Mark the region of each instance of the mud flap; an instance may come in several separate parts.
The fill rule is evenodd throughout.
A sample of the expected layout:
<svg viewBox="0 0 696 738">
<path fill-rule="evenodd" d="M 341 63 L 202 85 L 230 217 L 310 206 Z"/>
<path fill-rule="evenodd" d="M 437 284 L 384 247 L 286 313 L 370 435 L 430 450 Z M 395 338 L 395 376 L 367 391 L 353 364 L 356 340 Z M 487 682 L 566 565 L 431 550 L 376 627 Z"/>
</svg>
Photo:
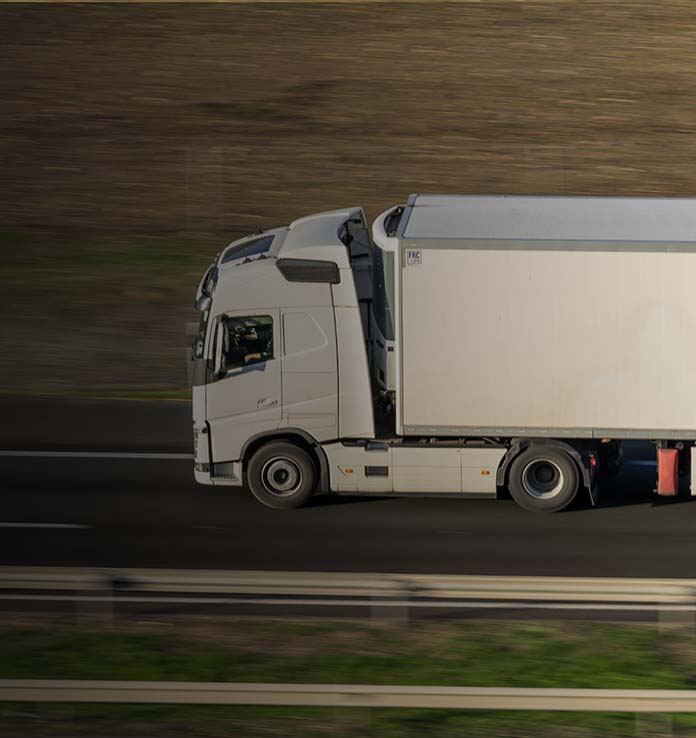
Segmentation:
<svg viewBox="0 0 696 738">
<path fill-rule="evenodd" d="M 591 485 L 587 487 L 590 497 L 592 507 L 595 507 L 599 498 L 600 492 L 598 481 L 594 479 Z"/>
<path fill-rule="evenodd" d="M 657 452 L 658 458 L 658 473 L 657 494 L 661 496 L 676 496 L 679 490 L 678 469 L 678 449 L 658 448 Z"/>
</svg>

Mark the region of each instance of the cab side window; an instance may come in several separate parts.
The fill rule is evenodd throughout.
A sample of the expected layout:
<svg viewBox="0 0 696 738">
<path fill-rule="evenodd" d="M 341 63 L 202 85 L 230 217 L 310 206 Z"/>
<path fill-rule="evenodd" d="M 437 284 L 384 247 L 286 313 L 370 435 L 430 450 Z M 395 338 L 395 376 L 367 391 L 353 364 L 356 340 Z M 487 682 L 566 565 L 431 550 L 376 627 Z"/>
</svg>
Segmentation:
<svg viewBox="0 0 696 738">
<path fill-rule="evenodd" d="M 222 350 L 222 367 L 225 371 L 267 361 L 273 358 L 273 321 L 271 316 L 262 316 L 236 317 L 229 317 L 224 319 L 225 327 Z"/>
</svg>

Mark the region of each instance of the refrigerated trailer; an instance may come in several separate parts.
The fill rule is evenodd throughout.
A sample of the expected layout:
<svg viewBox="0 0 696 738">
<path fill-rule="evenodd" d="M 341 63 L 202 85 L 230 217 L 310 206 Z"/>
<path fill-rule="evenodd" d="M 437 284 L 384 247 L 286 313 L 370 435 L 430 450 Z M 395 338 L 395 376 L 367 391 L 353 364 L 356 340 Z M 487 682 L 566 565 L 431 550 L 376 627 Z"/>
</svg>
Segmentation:
<svg viewBox="0 0 696 738">
<path fill-rule="evenodd" d="M 617 472 L 625 439 L 655 442 L 658 468 L 656 492 L 671 496 L 679 491 L 678 471 L 688 469 L 696 437 L 696 299 L 696 199 L 415 195 L 378 216 L 370 230 L 360 207 L 322 213 L 232 242 L 219 253 L 202 278 L 195 300 L 202 319 L 194 345 L 193 409 L 196 481 L 204 484 L 248 487 L 263 504 L 288 509 L 306 503 L 314 493 L 486 497 L 509 493 L 524 508 L 535 511 L 560 511 L 583 489 L 595 503 L 600 475 Z"/>
</svg>

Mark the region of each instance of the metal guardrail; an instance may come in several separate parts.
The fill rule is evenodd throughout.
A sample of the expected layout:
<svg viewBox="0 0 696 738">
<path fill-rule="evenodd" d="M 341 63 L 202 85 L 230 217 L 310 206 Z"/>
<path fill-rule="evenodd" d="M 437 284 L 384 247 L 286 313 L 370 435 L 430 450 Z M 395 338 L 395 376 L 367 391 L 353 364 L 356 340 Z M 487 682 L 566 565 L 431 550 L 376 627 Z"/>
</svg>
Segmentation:
<svg viewBox="0 0 696 738">
<path fill-rule="evenodd" d="M 696 579 L 655 579 L 467 576 L 397 574 L 138 569 L 46 567 L 0 567 L 0 601 L 74 600 L 79 611 L 83 603 L 105 603 L 93 614 L 112 616 L 114 603 L 251 604 L 270 606 L 305 605 L 314 607 L 368 605 L 373 616 L 397 613 L 402 619 L 410 608 L 464 608 L 638 610 L 656 612 L 660 625 L 693 626 L 696 603 Z M 533 689 L 462 687 L 419 687 L 407 686 L 86 681 L 0 680 L 0 701 L 260 705 L 521 710 L 657 713 L 696 712 L 696 690 Z"/>
<path fill-rule="evenodd" d="M 0 599 L 93 599 L 116 593 L 121 601 L 147 601 L 218 602 L 222 601 L 273 604 L 374 604 L 419 607 L 486 606 L 552 608 L 632 609 L 691 611 L 696 609 L 696 579 L 661 579 L 474 576 L 403 574 L 199 570 L 78 568 L 66 567 L 0 567 Z"/>
<path fill-rule="evenodd" d="M 36 702 L 241 705 L 273 705 L 296 706 L 466 709 L 501 710 L 584 711 L 655 713 L 696 712 L 696 690 L 557 689 L 417 686 L 285 684 L 155 682 L 57 680 L 0 680 L 0 701 Z"/>
</svg>

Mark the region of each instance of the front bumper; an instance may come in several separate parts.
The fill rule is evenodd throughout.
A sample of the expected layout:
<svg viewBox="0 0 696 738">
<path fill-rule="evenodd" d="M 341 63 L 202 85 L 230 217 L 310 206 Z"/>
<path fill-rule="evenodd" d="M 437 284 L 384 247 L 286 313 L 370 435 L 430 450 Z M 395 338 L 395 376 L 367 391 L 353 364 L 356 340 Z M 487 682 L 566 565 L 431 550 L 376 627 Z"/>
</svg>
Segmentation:
<svg viewBox="0 0 696 738">
<path fill-rule="evenodd" d="M 194 478 L 197 483 L 207 485 L 211 485 L 214 483 L 211 479 L 209 471 L 204 471 L 194 467 Z"/>
<path fill-rule="evenodd" d="M 207 422 L 194 422 L 193 429 L 194 469 L 194 479 L 200 484 L 220 486 L 243 486 L 243 467 L 241 461 L 232 461 L 212 464 L 210 457 L 210 431 Z"/>
<path fill-rule="evenodd" d="M 196 482 L 209 485 L 213 483 L 211 479 L 209 444 L 209 435 L 207 423 L 203 422 L 194 422 L 193 427 L 194 472 L 194 477 Z"/>
</svg>

